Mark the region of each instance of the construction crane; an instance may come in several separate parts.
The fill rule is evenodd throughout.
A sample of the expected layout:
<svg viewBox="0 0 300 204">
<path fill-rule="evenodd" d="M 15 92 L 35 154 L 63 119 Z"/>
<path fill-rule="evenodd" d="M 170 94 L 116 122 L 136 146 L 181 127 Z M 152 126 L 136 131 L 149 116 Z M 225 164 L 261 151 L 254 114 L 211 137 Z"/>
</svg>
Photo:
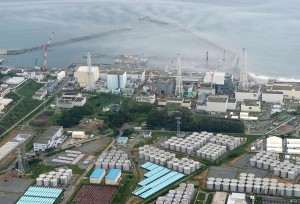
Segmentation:
<svg viewBox="0 0 300 204">
<path fill-rule="evenodd" d="M 62 41 L 52 43 L 47 47 L 51 47 L 62 46 L 68 44 L 74 43 L 87 40 L 104 37 L 107 36 L 114 34 L 118 34 L 122 32 L 132 31 L 131 30 L 133 29 L 131 27 L 127 27 L 125 28 L 117 29 L 104 32 L 98 33 L 91 35 L 84 36 L 70 39 Z M 21 49 L 0 49 L 0 54 L 3 55 L 17 55 L 35 51 L 39 50 L 44 49 L 44 45 L 34 47 Z"/>
<path fill-rule="evenodd" d="M 212 71 L 207 73 L 211 74 L 210 87 L 210 94 L 214 94 L 212 93 L 213 87 L 213 79 L 215 74 L 218 68 L 219 70 L 225 62 L 226 58 L 225 57 L 225 51 L 224 49 L 224 54 L 222 59 L 218 61 L 218 63 L 212 67 Z"/>
<path fill-rule="evenodd" d="M 48 42 L 45 46 L 44 44 L 44 55 L 43 66 L 41 67 L 41 71 L 46 71 L 47 68 L 46 67 L 47 59 L 48 49 L 50 45 L 51 41 L 54 36 L 54 32 L 53 31 L 49 38 Z"/>
</svg>

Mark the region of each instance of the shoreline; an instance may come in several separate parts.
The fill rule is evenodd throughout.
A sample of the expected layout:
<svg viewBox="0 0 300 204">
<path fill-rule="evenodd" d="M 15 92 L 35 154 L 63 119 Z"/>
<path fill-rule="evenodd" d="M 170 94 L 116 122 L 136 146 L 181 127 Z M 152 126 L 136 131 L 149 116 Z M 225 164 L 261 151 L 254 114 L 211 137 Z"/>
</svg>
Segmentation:
<svg viewBox="0 0 300 204">
<path fill-rule="evenodd" d="M 270 80 L 275 80 L 281 82 L 300 82 L 300 79 L 289 78 L 279 77 L 271 77 L 263 75 L 258 75 L 254 73 L 250 72 L 248 72 L 249 79 L 253 80 L 256 83 L 266 83 Z"/>
</svg>

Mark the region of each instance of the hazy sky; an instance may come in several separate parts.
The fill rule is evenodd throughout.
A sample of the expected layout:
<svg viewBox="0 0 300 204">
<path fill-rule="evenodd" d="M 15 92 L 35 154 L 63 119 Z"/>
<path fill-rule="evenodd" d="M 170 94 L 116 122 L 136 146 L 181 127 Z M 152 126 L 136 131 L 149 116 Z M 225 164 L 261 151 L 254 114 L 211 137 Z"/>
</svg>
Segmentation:
<svg viewBox="0 0 300 204">
<path fill-rule="evenodd" d="M 1 29 L 0 48 L 19 48 L 35 46 L 45 43 L 52 31 L 56 32 L 53 41 L 57 41 L 128 26 L 134 27 L 132 32 L 119 34 L 101 39 L 93 40 L 54 49 L 49 55 L 49 65 L 56 66 L 64 66 L 75 59 L 80 59 L 80 55 L 85 52 L 118 54 L 127 53 L 144 53 L 148 55 L 155 55 L 174 56 L 178 51 L 184 56 L 191 56 L 197 58 L 203 58 L 207 49 L 211 52 L 210 56 L 216 58 L 223 53 L 209 45 L 204 41 L 194 39 L 191 35 L 196 35 L 234 52 L 238 55 L 242 47 L 246 47 L 248 51 L 248 59 L 249 71 L 262 75 L 289 77 L 297 77 L 300 61 L 299 41 L 300 31 L 300 0 L 268 0 L 264 1 L 256 0 L 251 1 L 239 0 L 218 0 L 214 1 L 200 0 L 191 1 L 159 0 L 141 0 L 137 1 L 127 0 L 112 1 L 66 0 L 60 1 L 56 0 L 34 1 L 6 1 L 0 0 L 1 10 L 0 14 L 1 20 L 0 25 Z M 16 65 L 24 64 L 30 66 L 35 61 L 35 57 L 41 58 L 43 52 L 38 52 L 16 57 Z M 138 17 L 142 15 L 169 22 L 179 26 L 176 28 L 166 27 L 150 23 L 138 21 Z M 185 28 L 194 33 L 190 35 L 178 31 L 178 27 Z"/>
</svg>

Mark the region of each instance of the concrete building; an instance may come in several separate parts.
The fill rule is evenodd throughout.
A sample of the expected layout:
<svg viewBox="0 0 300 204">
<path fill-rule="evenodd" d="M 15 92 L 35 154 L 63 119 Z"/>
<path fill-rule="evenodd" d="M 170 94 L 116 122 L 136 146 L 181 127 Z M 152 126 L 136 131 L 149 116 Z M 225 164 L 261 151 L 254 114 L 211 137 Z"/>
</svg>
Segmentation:
<svg viewBox="0 0 300 204">
<path fill-rule="evenodd" d="M 196 109 L 205 111 L 210 112 L 215 112 L 226 113 L 228 104 L 228 97 L 224 96 L 209 96 L 203 104 L 198 104 L 196 105 Z"/>
<path fill-rule="evenodd" d="M 3 97 L 10 92 L 10 88 L 7 86 L 0 86 L 0 97 Z"/>
<path fill-rule="evenodd" d="M 71 136 L 72 136 L 73 139 L 82 139 L 86 138 L 85 132 L 83 131 L 73 131 Z"/>
<path fill-rule="evenodd" d="M 138 96 L 136 96 L 135 100 L 139 102 L 145 102 L 149 103 L 154 104 L 156 99 L 155 96 L 155 94 L 142 94 Z"/>
<path fill-rule="evenodd" d="M 117 108 L 118 104 L 112 103 L 109 104 L 102 109 L 103 112 L 106 112 L 111 110 L 115 110 Z"/>
<path fill-rule="evenodd" d="M 71 108 L 77 106 L 82 107 L 86 102 L 86 97 L 83 97 L 82 94 L 74 94 L 76 95 L 65 93 L 62 97 L 58 99 L 56 103 L 57 107 L 62 108 Z"/>
<path fill-rule="evenodd" d="M 34 148 L 34 151 L 44 151 L 49 148 L 56 147 L 59 139 L 62 136 L 63 132 L 63 127 L 61 126 L 51 126 L 40 136 L 35 140 L 33 144 Z"/>
<path fill-rule="evenodd" d="M 241 112 L 261 112 L 261 104 L 260 100 L 244 100 L 241 104 Z"/>
<path fill-rule="evenodd" d="M 37 91 L 35 93 L 32 97 L 34 99 L 39 100 L 43 100 L 44 98 L 47 94 L 47 90 L 45 89 L 41 89 L 43 88 L 40 89 Z"/>
<path fill-rule="evenodd" d="M 236 110 L 237 104 L 237 103 L 236 99 L 232 98 L 229 98 L 227 104 L 227 110 Z"/>
<path fill-rule="evenodd" d="M 128 70 L 126 74 L 127 74 L 127 79 L 131 81 L 139 81 L 143 84 L 145 81 L 145 70 L 139 71 L 134 71 Z"/>
<path fill-rule="evenodd" d="M 121 176 L 121 170 L 119 169 L 111 169 L 107 175 L 106 174 L 105 180 L 105 184 L 110 185 L 116 185 Z"/>
<path fill-rule="evenodd" d="M 249 86 L 249 90 L 239 90 L 235 91 L 235 98 L 238 102 L 242 102 L 244 100 L 256 100 L 260 99 L 261 91 L 261 87 L 258 85 L 254 85 L 250 87 Z"/>
<path fill-rule="evenodd" d="M 161 94 L 166 95 L 170 95 L 174 94 L 175 90 L 175 79 L 173 78 L 169 79 L 161 78 L 160 79 L 152 84 L 152 90 L 155 90 L 155 93 L 160 95 Z"/>
<path fill-rule="evenodd" d="M 267 138 L 267 151 L 279 153 L 282 153 L 283 151 L 282 146 L 283 148 L 282 143 L 282 138 L 274 136 L 271 136 Z"/>
<path fill-rule="evenodd" d="M 5 107 L 14 100 L 12 100 L 12 99 L 0 97 L 0 112 L 2 112 Z"/>
<path fill-rule="evenodd" d="M 247 196 L 243 193 L 232 193 L 232 194 L 228 196 L 227 203 L 228 204 L 247 204 L 246 197 Z"/>
<path fill-rule="evenodd" d="M 299 106 L 299 101 L 294 99 L 284 99 L 283 102 L 284 106 L 283 104 L 285 110 L 288 112 L 292 112 L 297 111 L 297 110 Z"/>
<path fill-rule="evenodd" d="M 118 143 L 122 144 L 126 144 L 128 140 L 128 137 L 122 136 L 120 136 L 117 141 Z"/>
<path fill-rule="evenodd" d="M 276 91 L 283 92 L 283 95 L 284 99 L 300 99 L 300 83 L 298 82 L 270 82 L 272 83 L 268 83 L 266 86 L 267 91 Z"/>
<path fill-rule="evenodd" d="M 283 102 L 283 92 L 277 91 L 265 91 L 263 92 L 262 93 L 262 102 L 271 103 L 277 103 L 282 104 Z"/>
<path fill-rule="evenodd" d="M 89 78 L 91 81 L 91 85 L 99 79 L 99 67 L 97 66 L 91 66 L 90 69 L 91 71 L 89 75 L 89 67 L 87 66 L 81 66 L 74 72 L 74 76 L 78 82 L 80 86 L 80 87 L 87 88 L 85 87 L 89 86 Z"/>
<path fill-rule="evenodd" d="M 288 139 L 290 138 L 286 139 L 286 145 L 287 143 L 286 149 L 287 147 L 287 153 L 290 154 L 300 154 L 300 139 Z"/>
<path fill-rule="evenodd" d="M 105 175 L 105 169 L 103 169 L 95 168 L 95 169 L 91 175 L 89 179 L 90 181 L 90 183 L 95 184 L 100 184 Z"/>
<path fill-rule="evenodd" d="M 166 105 L 170 105 L 181 106 L 182 102 L 183 104 L 184 99 L 182 98 L 172 97 L 168 97 L 170 98 L 166 98 Z"/>
<path fill-rule="evenodd" d="M 212 73 L 213 72 L 207 72 L 204 77 L 203 81 L 206 85 L 207 84 L 211 85 L 212 82 L 215 87 L 215 92 L 213 92 L 213 94 L 220 95 L 229 95 L 233 94 L 234 88 L 233 82 L 233 78 L 231 74 L 227 73 L 220 72 L 216 72 Z"/>
<path fill-rule="evenodd" d="M 11 87 L 16 88 L 22 84 L 26 81 L 25 77 L 12 77 L 8 79 L 5 81 L 5 84 L 9 85 Z"/>
<path fill-rule="evenodd" d="M 114 71 L 112 70 L 107 73 L 107 89 L 112 90 L 123 88 L 125 88 L 127 80 L 127 76 L 126 71 L 122 70 L 118 70 Z"/>
</svg>

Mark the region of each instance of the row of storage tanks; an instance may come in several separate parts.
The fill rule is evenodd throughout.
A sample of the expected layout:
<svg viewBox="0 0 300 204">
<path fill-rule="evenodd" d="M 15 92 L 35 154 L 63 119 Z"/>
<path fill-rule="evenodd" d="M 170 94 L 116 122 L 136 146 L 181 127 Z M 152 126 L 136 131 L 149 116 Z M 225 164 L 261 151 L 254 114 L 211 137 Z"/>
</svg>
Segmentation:
<svg viewBox="0 0 300 204">
<path fill-rule="evenodd" d="M 128 158 L 128 154 L 121 150 L 111 150 L 111 151 L 100 154 L 96 162 L 95 161 L 95 166 L 96 168 L 105 169 L 114 169 L 127 170 L 125 171 L 130 170 L 131 164 L 130 160 Z"/>
<path fill-rule="evenodd" d="M 219 146 L 225 146 L 226 150 L 232 150 L 239 146 L 241 144 L 242 140 L 242 139 L 238 137 L 234 137 L 226 135 L 219 133 L 215 135 L 213 133 L 209 133 L 204 131 L 200 133 L 195 132 L 185 138 L 172 137 L 164 143 L 164 148 L 183 153 L 190 154 L 191 154 L 196 151 L 199 150 L 201 147 L 206 146 L 207 143 L 217 144 Z"/>
<path fill-rule="evenodd" d="M 296 178 L 300 173 L 300 166 L 294 164 L 287 161 L 280 162 L 279 157 L 279 155 L 275 153 L 264 151 L 258 153 L 250 159 L 250 165 L 258 168 L 268 170 L 273 172 L 275 176 L 278 176 L 285 179 L 289 179 L 291 180 L 296 179 Z"/>
<path fill-rule="evenodd" d="M 62 168 L 55 171 L 51 171 L 47 174 L 40 174 L 38 178 L 36 178 L 36 185 L 38 186 L 42 186 L 49 187 L 47 186 L 56 187 L 59 185 L 67 185 L 73 174 L 72 173 L 72 169 L 62 169 Z"/>
<path fill-rule="evenodd" d="M 218 191 L 222 190 L 224 191 L 228 191 L 246 193 L 272 195 L 289 196 L 300 197 L 300 184 L 290 184 L 280 183 L 277 179 L 261 178 L 257 177 L 253 174 L 241 173 L 239 179 L 232 179 L 224 178 L 226 179 L 210 177 L 207 180 L 207 189 L 213 189 Z"/>
<path fill-rule="evenodd" d="M 205 159 L 215 160 L 222 156 L 222 155 L 226 153 L 226 146 L 222 146 L 217 144 L 209 143 L 207 143 L 207 144 L 198 150 L 197 151 L 196 153 L 198 157 L 207 158 Z"/>
<path fill-rule="evenodd" d="M 180 173 L 183 173 L 187 175 L 192 173 L 203 166 L 200 162 L 192 160 L 187 158 L 183 158 L 179 159 L 175 158 L 175 154 L 173 153 L 168 152 L 164 150 L 147 145 L 146 145 L 142 147 L 139 147 L 139 158 L 144 160 L 149 161 L 158 165 L 166 167 L 169 169 L 171 169 Z"/>
<path fill-rule="evenodd" d="M 155 203 L 158 204 L 189 204 L 192 202 L 194 195 L 195 192 L 194 185 L 192 184 L 181 183 L 178 188 L 170 190 L 169 191 L 165 196 L 159 196 Z"/>
</svg>

